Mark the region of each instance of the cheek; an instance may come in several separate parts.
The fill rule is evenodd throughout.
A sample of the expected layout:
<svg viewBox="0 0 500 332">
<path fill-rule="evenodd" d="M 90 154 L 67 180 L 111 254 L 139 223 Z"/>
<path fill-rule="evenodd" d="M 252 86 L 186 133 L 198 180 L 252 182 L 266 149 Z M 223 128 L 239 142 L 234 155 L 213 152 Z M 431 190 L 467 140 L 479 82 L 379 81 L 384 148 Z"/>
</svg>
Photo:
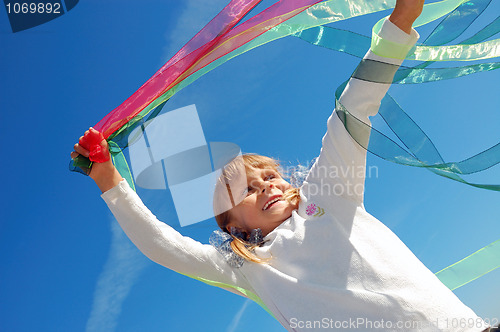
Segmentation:
<svg viewBox="0 0 500 332">
<path fill-rule="evenodd" d="M 254 208 L 252 209 L 248 208 L 250 209 L 246 209 L 243 213 L 241 226 L 247 230 L 247 231 L 251 231 L 252 229 L 262 227 L 262 216 L 259 212 L 259 211 Z"/>
<path fill-rule="evenodd" d="M 283 192 L 289 189 L 293 189 L 292 188 L 291 184 L 283 180 L 280 185 L 279 185 Z"/>
<path fill-rule="evenodd" d="M 253 219 L 257 217 L 259 213 L 259 211 L 257 207 L 255 202 L 251 201 L 247 202 L 244 202 L 247 204 L 243 204 L 243 208 L 242 211 L 244 215 L 243 217 L 248 220 L 249 219 Z"/>
</svg>

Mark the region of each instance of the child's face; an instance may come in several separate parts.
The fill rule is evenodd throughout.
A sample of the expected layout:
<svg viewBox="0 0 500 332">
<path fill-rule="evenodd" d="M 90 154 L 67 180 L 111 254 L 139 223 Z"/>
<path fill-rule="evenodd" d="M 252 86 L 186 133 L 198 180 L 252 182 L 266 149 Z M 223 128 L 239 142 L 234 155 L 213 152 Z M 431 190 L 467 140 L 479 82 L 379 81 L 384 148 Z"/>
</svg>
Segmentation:
<svg viewBox="0 0 500 332">
<path fill-rule="evenodd" d="M 282 196 L 285 191 L 293 187 L 281 177 L 278 172 L 272 169 L 252 169 L 252 171 L 247 173 L 247 181 L 248 187 L 241 194 L 246 196 L 238 205 L 229 211 L 231 221 L 228 225 L 228 229 L 235 227 L 249 234 L 253 229 L 260 228 L 264 236 L 273 230 L 283 222 L 290 217 L 294 208 L 289 202 L 282 199 Z"/>
</svg>

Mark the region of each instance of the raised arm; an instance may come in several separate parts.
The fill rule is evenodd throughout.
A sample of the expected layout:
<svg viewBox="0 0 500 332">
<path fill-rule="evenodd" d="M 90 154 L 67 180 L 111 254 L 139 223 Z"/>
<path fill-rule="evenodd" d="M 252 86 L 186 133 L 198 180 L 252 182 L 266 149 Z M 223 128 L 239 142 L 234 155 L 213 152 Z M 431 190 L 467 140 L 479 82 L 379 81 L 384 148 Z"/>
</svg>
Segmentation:
<svg viewBox="0 0 500 332">
<path fill-rule="evenodd" d="M 347 84 L 340 98 L 335 111 L 327 121 L 327 132 L 322 141 L 322 149 L 319 157 L 306 180 L 303 190 L 303 194 L 319 193 L 323 196 L 341 197 L 355 201 L 357 205 L 363 203 L 364 186 L 366 173 L 366 148 L 370 133 L 369 127 L 370 123 L 369 117 L 376 114 L 380 106 L 381 101 L 390 86 L 393 77 L 402 60 L 382 57 L 368 51 L 364 58 Z M 415 30 L 411 29 L 411 25 L 421 12 L 423 4 L 422 0 L 398 0 L 396 7 L 389 20 L 385 21 L 379 34 L 383 38 L 394 43 L 408 46 L 412 46 L 419 37 Z M 360 142 L 354 140 L 350 133 Z M 372 78 L 366 75 L 372 73 Z"/>
<path fill-rule="evenodd" d="M 217 286 L 244 296 L 237 288 L 253 291 L 238 268 L 231 268 L 214 247 L 199 242 L 181 234 L 168 225 L 158 220 L 154 215 L 143 203 L 138 196 L 129 186 L 124 179 L 116 186 L 102 194 L 102 197 L 126 234 L 141 252 L 153 261 L 174 271 L 203 281 L 213 285 L 210 281 L 217 283 Z"/>
<path fill-rule="evenodd" d="M 79 154 L 89 158 L 88 141 L 98 141 L 107 161 L 94 163 L 89 174 L 103 192 L 102 197 L 126 234 L 142 253 L 155 262 L 177 272 L 225 289 L 240 295 L 244 295 L 240 290 L 252 290 L 239 270 L 231 268 L 214 247 L 200 243 L 188 237 L 183 236 L 171 227 L 157 219 L 143 203 L 139 197 L 122 178 L 109 158 L 108 145 L 104 139 L 98 139 L 100 134 L 95 130 L 90 128 L 74 147 L 75 151 L 71 152 L 71 157 L 76 158 Z"/>
</svg>

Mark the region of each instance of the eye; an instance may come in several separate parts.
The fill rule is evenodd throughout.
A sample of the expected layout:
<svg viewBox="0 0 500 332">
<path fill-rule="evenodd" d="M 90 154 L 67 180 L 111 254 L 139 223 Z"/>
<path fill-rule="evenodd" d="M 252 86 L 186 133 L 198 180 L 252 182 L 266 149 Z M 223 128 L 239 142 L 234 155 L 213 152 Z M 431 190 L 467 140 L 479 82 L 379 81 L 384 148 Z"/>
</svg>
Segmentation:
<svg viewBox="0 0 500 332">
<path fill-rule="evenodd" d="M 276 175 L 274 174 L 272 174 L 265 177 L 266 182 L 267 181 L 271 180 L 276 178 Z"/>
<path fill-rule="evenodd" d="M 247 196 L 251 194 L 254 190 L 255 189 L 250 186 L 246 187 L 248 188 L 245 188 L 242 194 L 242 196 Z"/>
</svg>

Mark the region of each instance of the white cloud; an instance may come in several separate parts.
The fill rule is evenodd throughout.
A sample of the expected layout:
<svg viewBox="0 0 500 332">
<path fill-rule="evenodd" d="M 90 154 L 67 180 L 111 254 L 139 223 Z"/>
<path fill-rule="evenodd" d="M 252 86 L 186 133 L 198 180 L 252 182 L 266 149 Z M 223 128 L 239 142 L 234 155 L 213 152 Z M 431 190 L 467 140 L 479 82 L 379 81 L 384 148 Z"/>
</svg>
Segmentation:
<svg viewBox="0 0 500 332">
<path fill-rule="evenodd" d="M 227 330 L 228 332 L 232 332 L 236 331 L 236 330 L 243 315 L 248 305 L 252 302 L 250 299 L 246 299 L 245 301 L 239 310 L 234 317 L 232 321 Z"/>
<path fill-rule="evenodd" d="M 230 2 L 227 0 L 189 0 L 184 2 L 184 11 L 178 14 L 178 18 L 175 27 L 166 33 L 167 45 L 164 49 L 164 55 L 161 62 L 164 63 L 169 59 L 215 16 L 223 7 Z"/>
<path fill-rule="evenodd" d="M 112 236 L 110 250 L 107 260 L 99 277 L 97 283 L 90 315 L 87 322 L 86 332 L 103 331 L 111 332 L 115 330 L 122 308 L 123 303 L 141 272 L 149 262 L 135 247 L 126 236 L 114 219 L 111 219 L 111 230 Z"/>
</svg>

